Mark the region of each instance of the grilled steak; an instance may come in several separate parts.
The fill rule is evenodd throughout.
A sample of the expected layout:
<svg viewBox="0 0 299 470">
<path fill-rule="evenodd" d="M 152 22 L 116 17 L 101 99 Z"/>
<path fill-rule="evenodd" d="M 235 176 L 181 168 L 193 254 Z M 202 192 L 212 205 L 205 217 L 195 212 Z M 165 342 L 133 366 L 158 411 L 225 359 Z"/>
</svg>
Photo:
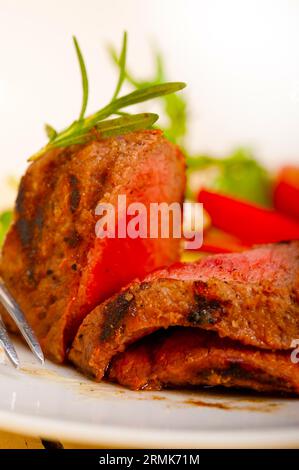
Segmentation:
<svg viewBox="0 0 299 470">
<path fill-rule="evenodd" d="M 184 159 L 177 147 L 167 141 L 159 131 L 140 131 L 119 137 L 96 141 L 88 144 L 50 151 L 31 164 L 21 182 L 16 204 L 14 223 L 6 239 L 0 263 L 0 273 L 8 288 L 19 303 L 40 341 L 46 356 L 60 363 L 65 359 L 66 350 L 71 343 L 82 320 L 91 309 L 136 277 L 143 276 L 157 267 L 167 265 L 179 259 L 180 251 L 180 239 L 128 239 L 100 239 L 95 237 L 95 226 L 98 219 L 94 211 L 99 202 L 116 204 L 118 195 L 127 195 L 127 202 L 141 202 L 148 206 L 150 202 L 182 202 L 184 195 L 185 177 L 184 173 L 185 167 Z M 6 322 L 13 328 L 11 321 L 5 317 Z"/>
<path fill-rule="evenodd" d="M 215 331 L 221 337 L 226 337 L 245 345 L 271 350 L 286 350 L 290 348 L 292 340 L 299 337 L 299 242 L 291 242 L 257 247 L 246 252 L 212 256 L 195 263 L 180 264 L 152 273 L 141 282 L 136 281 L 116 295 L 96 308 L 86 317 L 79 330 L 72 346 L 69 357 L 74 364 L 83 371 L 98 380 L 102 379 L 111 360 L 115 355 L 125 350 L 127 346 L 139 339 L 157 330 L 174 326 L 192 327 Z"/>
<path fill-rule="evenodd" d="M 204 385 L 240 388 L 249 388 L 261 392 L 283 392 L 299 394 L 299 367 L 291 362 L 289 352 L 274 352 L 243 346 L 234 341 L 227 339 L 220 339 L 216 333 L 193 328 L 170 328 L 166 331 L 155 333 L 129 347 L 125 352 L 118 355 L 113 359 L 108 375 L 109 379 L 134 390 L 146 389 L 153 390 L 158 390 L 164 387 L 179 388 Z"/>
</svg>

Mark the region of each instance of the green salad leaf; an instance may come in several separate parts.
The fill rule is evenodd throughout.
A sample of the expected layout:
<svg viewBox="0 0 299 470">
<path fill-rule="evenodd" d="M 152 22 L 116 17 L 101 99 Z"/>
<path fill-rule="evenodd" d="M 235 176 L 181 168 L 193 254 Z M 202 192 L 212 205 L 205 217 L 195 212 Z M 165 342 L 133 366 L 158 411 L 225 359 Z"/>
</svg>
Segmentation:
<svg viewBox="0 0 299 470">
<path fill-rule="evenodd" d="M 12 220 L 13 215 L 12 211 L 7 210 L 7 211 L 2 212 L 0 215 L 0 246 L 2 246 L 4 239 L 9 228 L 10 224 Z"/>
<path fill-rule="evenodd" d="M 238 148 L 229 156 L 223 159 L 212 157 L 205 155 L 187 158 L 187 162 L 188 168 L 187 172 L 188 178 L 188 196 L 193 198 L 200 188 L 197 182 L 200 182 L 201 186 L 229 195 L 233 196 L 267 207 L 271 207 L 271 179 L 265 168 L 260 164 L 256 160 L 249 149 L 245 148 Z"/>
</svg>

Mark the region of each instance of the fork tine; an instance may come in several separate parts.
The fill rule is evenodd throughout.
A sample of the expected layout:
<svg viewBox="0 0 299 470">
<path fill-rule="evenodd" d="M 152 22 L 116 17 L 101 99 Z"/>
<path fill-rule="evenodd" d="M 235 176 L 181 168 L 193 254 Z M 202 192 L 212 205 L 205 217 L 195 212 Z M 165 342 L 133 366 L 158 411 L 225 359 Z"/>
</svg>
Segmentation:
<svg viewBox="0 0 299 470">
<path fill-rule="evenodd" d="M 4 350 L 7 356 L 14 366 L 14 367 L 19 368 L 20 365 L 18 357 L 15 349 L 8 335 L 4 324 L 0 315 L 0 343 Z"/>
<path fill-rule="evenodd" d="M 29 325 L 26 320 L 20 308 L 14 299 L 6 288 L 2 280 L 0 278 L 0 301 L 17 325 L 24 338 L 32 351 L 42 364 L 44 361 L 44 356 L 39 343 L 34 333 Z"/>
</svg>

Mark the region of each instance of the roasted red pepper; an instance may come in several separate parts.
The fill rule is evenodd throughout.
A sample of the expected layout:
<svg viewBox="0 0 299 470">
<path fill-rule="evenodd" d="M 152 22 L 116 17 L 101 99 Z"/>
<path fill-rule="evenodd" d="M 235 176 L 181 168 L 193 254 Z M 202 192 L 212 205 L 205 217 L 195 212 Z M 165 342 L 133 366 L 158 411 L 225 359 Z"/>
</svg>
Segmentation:
<svg viewBox="0 0 299 470">
<path fill-rule="evenodd" d="M 282 212 L 292 217 L 299 218 L 299 167 L 285 166 L 287 167 L 282 168 L 278 175 L 276 183 L 274 189 L 274 204 L 277 209 Z"/>
<path fill-rule="evenodd" d="M 243 244 L 247 244 L 272 243 L 287 240 L 295 240 L 299 239 L 299 223 L 276 211 L 263 208 L 259 206 L 217 193 L 205 190 L 201 190 L 198 196 L 198 201 L 204 204 L 204 207 L 210 215 L 214 226 L 231 234 L 239 238 Z"/>
</svg>

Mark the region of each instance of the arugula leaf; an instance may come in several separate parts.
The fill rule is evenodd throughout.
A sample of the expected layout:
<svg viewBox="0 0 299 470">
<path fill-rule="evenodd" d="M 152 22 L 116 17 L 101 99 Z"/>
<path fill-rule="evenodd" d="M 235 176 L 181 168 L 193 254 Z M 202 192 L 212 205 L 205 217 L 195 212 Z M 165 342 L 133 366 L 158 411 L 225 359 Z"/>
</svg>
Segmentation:
<svg viewBox="0 0 299 470">
<path fill-rule="evenodd" d="M 195 157 L 189 157 L 187 160 L 188 168 L 187 172 L 189 197 L 194 197 L 196 192 L 201 188 L 196 187 L 196 182 L 200 180 L 200 176 L 207 175 L 206 179 L 202 178 L 200 182 L 205 187 L 255 203 L 267 207 L 271 207 L 271 179 L 265 168 L 260 165 L 254 158 L 250 150 L 243 148 L 237 148 L 228 158 L 220 159 L 204 155 Z"/>
<path fill-rule="evenodd" d="M 5 211 L 0 214 L 0 246 L 2 246 L 4 239 L 9 228 L 10 224 L 12 220 L 13 215 L 12 211 Z"/>
</svg>

